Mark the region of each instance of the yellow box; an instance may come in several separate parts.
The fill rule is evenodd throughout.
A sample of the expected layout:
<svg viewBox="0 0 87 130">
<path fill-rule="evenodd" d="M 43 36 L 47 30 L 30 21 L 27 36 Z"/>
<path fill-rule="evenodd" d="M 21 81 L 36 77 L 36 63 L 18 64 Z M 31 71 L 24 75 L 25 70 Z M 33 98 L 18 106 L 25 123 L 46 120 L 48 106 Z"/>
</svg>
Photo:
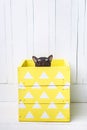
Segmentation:
<svg viewBox="0 0 87 130">
<path fill-rule="evenodd" d="M 53 60 L 51 66 L 52 67 L 35 67 L 34 62 L 31 60 L 26 60 L 22 62 L 18 68 L 18 80 L 19 86 L 18 93 L 19 111 L 19 121 L 69 121 L 70 119 L 70 68 L 68 63 L 64 60 Z M 33 106 L 37 105 L 36 106 L 36 107 Z M 50 109 L 49 107 L 50 105 Z"/>
</svg>

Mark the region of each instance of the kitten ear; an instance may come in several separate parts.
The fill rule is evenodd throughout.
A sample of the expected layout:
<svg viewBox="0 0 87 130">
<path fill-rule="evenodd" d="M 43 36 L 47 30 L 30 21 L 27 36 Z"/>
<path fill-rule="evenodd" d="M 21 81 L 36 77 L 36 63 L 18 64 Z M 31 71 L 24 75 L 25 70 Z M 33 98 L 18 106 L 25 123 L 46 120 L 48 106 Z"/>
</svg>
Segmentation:
<svg viewBox="0 0 87 130">
<path fill-rule="evenodd" d="M 50 55 L 48 58 L 50 62 L 52 61 L 53 57 L 53 55 Z"/>
<path fill-rule="evenodd" d="M 38 58 L 34 56 L 32 56 L 33 61 L 36 63 L 38 60 Z"/>
</svg>

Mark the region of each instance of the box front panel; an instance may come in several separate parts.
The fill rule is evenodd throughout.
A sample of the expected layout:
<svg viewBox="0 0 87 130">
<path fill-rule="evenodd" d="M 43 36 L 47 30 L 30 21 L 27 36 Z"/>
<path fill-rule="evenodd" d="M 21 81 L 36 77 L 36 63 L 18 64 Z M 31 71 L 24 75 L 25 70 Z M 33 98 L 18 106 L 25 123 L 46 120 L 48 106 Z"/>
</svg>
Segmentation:
<svg viewBox="0 0 87 130">
<path fill-rule="evenodd" d="M 52 102 L 59 103 L 70 102 L 70 86 L 36 86 L 26 87 L 22 86 L 25 87 L 21 89 L 21 88 L 20 86 L 18 92 L 19 98 L 19 102 L 21 101 L 25 103 L 33 103 L 37 101 L 40 103 L 47 103 Z"/>
<path fill-rule="evenodd" d="M 55 85 L 63 85 L 70 84 L 70 71 L 69 67 L 59 67 L 61 68 L 55 67 L 35 67 L 37 68 L 33 67 L 28 67 L 24 68 L 22 67 L 18 69 L 18 82 L 21 83 L 25 84 L 26 85 L 31 85 L 35 84 L 36 81 L 39 85 L 47 85 L 51 83 L 52 82 L 54 82 Z"/>
<path fill-rule="evenodd" d="M 36 102 L 32 104 L 23 104 L 21 101 L 19 104 L 19 121 L 70 121 L 70 104 L 67 103 L 63 104 L 56 104 L 52 102 L 48 104 L 40 104 L 37 102 Z"/>
<path fill-rule="evenodd" d="M 65 63 L 58 63 L 61 61 L 56 61 L 52 67 L 28 67 L 32 65 L 30 63 L 18 68 L 18 78 L 19 88 L 18 92 L 19 110 L 19 121 L 70 121 L 70 69 L 68 65 L 67 67 Z"/>
</svg>

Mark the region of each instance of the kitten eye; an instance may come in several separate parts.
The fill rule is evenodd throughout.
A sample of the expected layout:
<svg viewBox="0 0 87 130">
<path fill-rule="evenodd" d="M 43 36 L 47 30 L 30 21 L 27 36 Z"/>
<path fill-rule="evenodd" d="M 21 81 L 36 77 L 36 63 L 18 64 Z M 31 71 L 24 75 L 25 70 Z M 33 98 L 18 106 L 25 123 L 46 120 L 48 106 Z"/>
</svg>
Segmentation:
<svg viewBox="0 0 87 130">
<path fill-rule="evenodd" d="M 48 59 L 45 59 L 45 61 L 48 61 Z"/>
<path fill-rule="evenodd" d="M 38 59 L 39 63 L 41 60 L 42 59 Z"/>
</svg>

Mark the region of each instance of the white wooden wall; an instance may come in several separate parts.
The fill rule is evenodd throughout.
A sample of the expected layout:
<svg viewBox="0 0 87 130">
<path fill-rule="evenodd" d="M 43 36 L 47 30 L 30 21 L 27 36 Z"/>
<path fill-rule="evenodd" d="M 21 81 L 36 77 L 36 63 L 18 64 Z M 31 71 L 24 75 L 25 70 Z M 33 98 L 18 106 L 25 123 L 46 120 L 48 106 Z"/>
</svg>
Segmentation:
<svg viewBox="0 0 87 130">
<path fill-rule="evenodd" d="M 0 101 L 17 101 L 17 67 L 21 60 L 27 58 L 31 58 L 33 54 L 34 55 L 39 56 L 47 56 L 51 54 L 53 54 L 54 58 L 64 58 L 68 60 L 70 64 L 71 68 L 71 101 L 74 102 L 87 102 L 87 0 L 0 0 Z"/>
</svg>

